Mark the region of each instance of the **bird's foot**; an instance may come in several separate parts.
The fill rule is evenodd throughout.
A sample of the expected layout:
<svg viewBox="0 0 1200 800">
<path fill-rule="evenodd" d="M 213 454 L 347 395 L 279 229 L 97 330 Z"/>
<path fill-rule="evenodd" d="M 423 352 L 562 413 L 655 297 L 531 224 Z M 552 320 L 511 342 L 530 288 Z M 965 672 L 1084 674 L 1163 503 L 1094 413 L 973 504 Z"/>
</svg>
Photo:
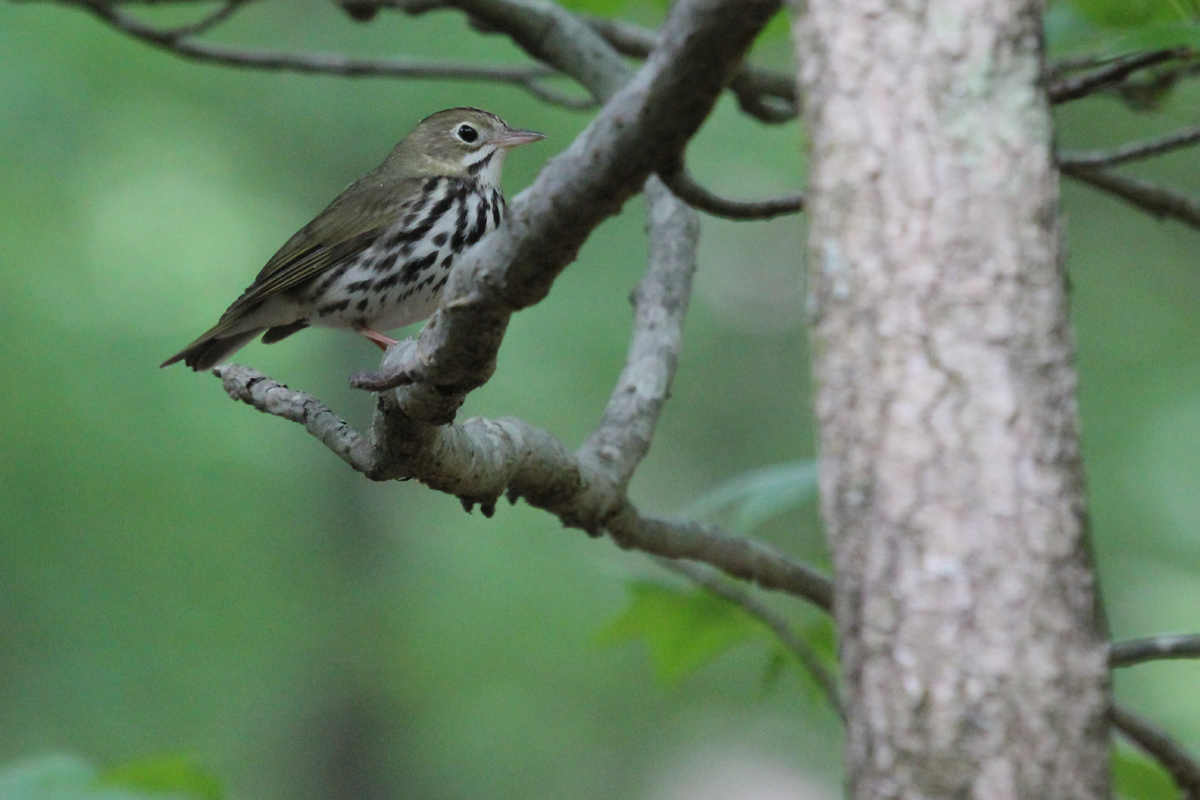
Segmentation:
<svg viewBox="0 0 1200 800">
<path fill-rule="evenodd" d="M 375 344 L 382 350 L 386 352 L 388 348 L 397 344 L 397 340 L 388 337 L 370 328 L 363 327 L 356 329 L 356 332 L 363 336 Z"/>
</svg>

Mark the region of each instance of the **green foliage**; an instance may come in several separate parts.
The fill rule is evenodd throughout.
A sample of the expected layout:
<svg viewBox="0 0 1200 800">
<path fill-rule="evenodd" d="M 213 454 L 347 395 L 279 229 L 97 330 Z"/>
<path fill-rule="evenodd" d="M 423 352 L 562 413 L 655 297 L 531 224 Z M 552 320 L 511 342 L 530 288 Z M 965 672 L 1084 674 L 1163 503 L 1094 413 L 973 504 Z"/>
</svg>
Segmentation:
<svg viewBox="0 0 1200 800">
<path fill-rule="evenodd" d="M 684 515 L 698 518 L 711 517 L 723 512 L 732 511 L 732 526 L 740 531 L 749 532 L 768 520 L 784 512 L 802 505 L 815 497 L 817 486 L 817 467 L 815 461 L 807 460 L 780 464 L 751 471 L 718 486 L 693 501 L 684 511 Z"/>
<path fill-rule="evenodd" d="M 644 640 L 648 647 L 655 675 L 665 685 L 672 686 L 735 647 L 746 643 L 760 642 L 768 646 L 767 661 L 760 683 L 764 694 L 773 689 L 787 666 L 800 667 L 797 659 L 778 639 L 770 629 L 732 602 L 703 589 L 681 589 L 648 582 L 634 582 L 629 585 L 630 602 L 628 607 L 599 634 L 598 642 L 605 645 Z M 818 656 L 828 664 L 836 663 L 835 635 L 832 620 L 822 615 L 801 633 Z"/>
<path fill-rule="evenodd" d="M 636 582 L 629 585 L 630 604 L 599 636 L 600 644 L 612 644 L 629 641 L 646 640 L 655 674 L 664 684 L 673 685 L 725 652 L 740 644 L 767 636 L 767 631 L 734 604 L 703 590 L 684 590 L 646 582 Z"/>
<path fill-rule="evenodd" d="M 12 764 L 0 770 L 0 797 L 4 800 L 221 800 L 223 794 L 218 782 L 212 777 L 179 758 L 165 757 L 144 760 L 100 774 L 83 760 L 67 755 L 55 754 L 43 756 Z"/>
<path fill-rule="evenodd" d="M 1084 17 L 1101 26 L 1125 29 L 1137 28 L 1155 23 L 1172 22 L 1187 18 L 1189 14 L 1188 6 L 1194 6 L 1194 0 L 1071 0 L 1070 5 Z"/>
<path fill-rule="evenodd" d="M 1127 800 L 1161 800 L 1178 796 L 1179 792 L 1170 776 L 1159 766 L 1141 754 L 1124 747 L 1116 747 L 1113 751 L 1112 761 L 1114 786 L 1118 795 Z"/>
<path fill-rule="evenodd" d="M 224 794 L 220 781 L 216 777 L 195 765 L 190 759 L 177 755 L 161 755 L 126 763 L 103 773 L 100 777 L 101 782 L 108 785 L 129 787 L 149 792 L 181 794 L 201 800 L 221 800 Z"/>
<path fill-rule="evenodd" d="M 1070 0 L 1054 5 L 1047 14 L 1045 25 L 1047 39 L 1052 51 L 1086 52 L 1098 56 L 1114 56 L 1145 50 L 1186 46 L 1200 48 L 1200 0 Z"/>
</svg>

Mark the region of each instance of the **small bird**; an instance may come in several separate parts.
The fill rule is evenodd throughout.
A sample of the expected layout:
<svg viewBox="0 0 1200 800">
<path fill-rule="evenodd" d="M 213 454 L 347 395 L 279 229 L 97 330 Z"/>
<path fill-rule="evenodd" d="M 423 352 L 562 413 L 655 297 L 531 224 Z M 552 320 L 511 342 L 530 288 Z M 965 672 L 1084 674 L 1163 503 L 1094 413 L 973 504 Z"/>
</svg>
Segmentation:
<svg viewBox="0 0 1200 800">
<path fill-rule="evenodd" d="M 494 114 L 466 106 L 442 111 L 425 118 L 396 146 L 380 166 L 344 190 L 326 209 L 289 239 L 213 327 L 160 366 L 166 367 L 181 360 L 198 372 L 223 362 L 261 333 L 263 343 L 272 344 L 308 326 L 350 329 L 385 348 L 397 342 L 380 332 L 428 318 L 435 309 L 455 258 L 499 224 L 506 206 L 499 180 L 508 149 L 545 138 L 542 133 L 512 128 Z"/>
</svg>

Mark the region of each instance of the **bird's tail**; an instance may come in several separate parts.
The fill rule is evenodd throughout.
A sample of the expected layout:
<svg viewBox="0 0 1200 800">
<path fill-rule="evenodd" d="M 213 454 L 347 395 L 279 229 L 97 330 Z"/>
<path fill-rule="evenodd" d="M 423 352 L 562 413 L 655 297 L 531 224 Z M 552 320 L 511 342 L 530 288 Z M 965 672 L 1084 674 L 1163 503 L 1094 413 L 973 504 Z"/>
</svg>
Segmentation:
<svg viewBox="0 0 1200 800">
<path fill-rule="evenodd" d="M 255 328 L 250 330 L 228 335 L 215 334 L 211 331 L 203 335 L 187 347 L 163 363 L 162 368 L 181 361 L 196 371 L 206 371 L 223 362 L 261 333 L 265 328 Z"/>
</svg>

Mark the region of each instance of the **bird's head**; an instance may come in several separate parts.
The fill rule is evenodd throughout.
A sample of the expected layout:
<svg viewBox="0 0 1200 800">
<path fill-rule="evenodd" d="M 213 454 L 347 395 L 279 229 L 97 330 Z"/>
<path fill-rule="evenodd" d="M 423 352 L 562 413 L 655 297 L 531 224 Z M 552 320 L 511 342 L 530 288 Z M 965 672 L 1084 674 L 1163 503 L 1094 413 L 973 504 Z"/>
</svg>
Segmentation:
<svg viewBox="0 0 1200 800">
<path fill-rule="evenodd" d="M 502 165 L 508 149 L 545 138 L 542 133 L 512 128 L 494 114 L 476 108 L 462 107 L 438 112 L 422 120 L 407 137 L 396 146 L 383 168 L 399 169 L 402 174 L 414 177 L 452 177 L 475 180 L 486 186 L 499 186 Z"/>
</svg>

